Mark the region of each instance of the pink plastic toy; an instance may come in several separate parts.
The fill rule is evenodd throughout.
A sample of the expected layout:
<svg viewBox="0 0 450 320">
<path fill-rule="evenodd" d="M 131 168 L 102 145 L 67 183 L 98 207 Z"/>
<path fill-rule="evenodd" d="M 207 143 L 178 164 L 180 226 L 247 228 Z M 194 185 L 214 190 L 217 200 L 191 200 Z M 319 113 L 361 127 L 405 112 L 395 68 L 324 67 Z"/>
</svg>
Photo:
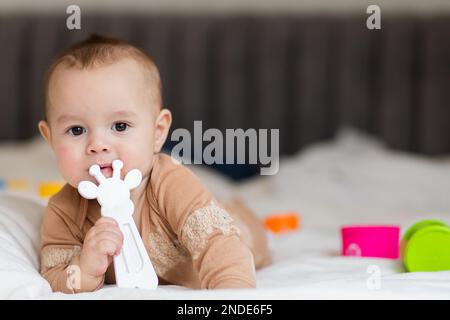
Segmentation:
<svg viewBox="0 0 450 320">
<path fill-rule="evenodd" d="M 342 242 L 342 255 L 347 256 L 376 257 L 393 259 L 397 259 L 399 256 L 399 236 L 400 228 L 396 226 L 372 225 L 374 226 L 345 226 L 341 228 Z"/>
</svg>

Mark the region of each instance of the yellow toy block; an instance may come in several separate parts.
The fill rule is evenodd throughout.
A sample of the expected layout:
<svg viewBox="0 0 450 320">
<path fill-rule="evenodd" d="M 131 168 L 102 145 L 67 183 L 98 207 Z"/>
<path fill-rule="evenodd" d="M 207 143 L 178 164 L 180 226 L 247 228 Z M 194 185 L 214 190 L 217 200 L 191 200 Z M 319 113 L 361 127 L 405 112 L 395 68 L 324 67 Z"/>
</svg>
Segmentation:
<svg viewBox="0 0 450 320">
<path fill-rule="evenodd" d="M 53 196 L 55 194 L 60 191 L 64 184 L 65 183 L 59 182 L 43 182 L 45 183 L 40 183 L 38 189 L 39 196 L 45 198 Z"/>
</svg>

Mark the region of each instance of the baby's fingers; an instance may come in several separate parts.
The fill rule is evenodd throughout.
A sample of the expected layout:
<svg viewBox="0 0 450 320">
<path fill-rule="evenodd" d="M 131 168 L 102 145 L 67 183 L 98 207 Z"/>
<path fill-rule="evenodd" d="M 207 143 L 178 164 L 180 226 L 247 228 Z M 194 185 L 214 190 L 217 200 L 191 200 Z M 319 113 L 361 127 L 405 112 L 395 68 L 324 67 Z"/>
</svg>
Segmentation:
<svg viewBox="0 0 450 320">
<path fill-rule="evenodd" d="M 100 235 L 106 232 L 109 233 L 115 234 L 118 237 L 123 240 L 123 234 L 121 231 L 119 227 L 117 227 L 110 225 L 105 224 L 105 225 L 96 226 L 94 231 L 93 234 L 96 238 Z"/>
<path fill-rule="evenodd" d="M 108 217 L 101 217 L 96 221 L 95 226 L 106 225 L 113 225 L 117 227 L 118 227 L 118 223 L 117 222 L 114 218 Z"/>
<path fill-rule="evenodd" d="M 103 239 L 98 242 L 98 249 L 101 253 L 106 255 L 111 256 L 117 255 L 120 251 L 121 247 L 121 245 L 118 241 L 107 239 Z"/>
</svg>

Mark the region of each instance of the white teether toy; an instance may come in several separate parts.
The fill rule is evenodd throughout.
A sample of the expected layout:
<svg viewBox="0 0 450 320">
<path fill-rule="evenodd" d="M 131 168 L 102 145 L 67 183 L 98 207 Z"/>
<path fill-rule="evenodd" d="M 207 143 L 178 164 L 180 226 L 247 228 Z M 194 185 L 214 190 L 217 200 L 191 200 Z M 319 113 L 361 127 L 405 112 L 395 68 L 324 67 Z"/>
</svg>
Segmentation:
<svg viewBox="0 0 450 320">
<path fill-rule="evenodd" d="M 86 199 L 97 199 L 101 207 L 101 212 L 102 216 L 111 217 L 117 221 L 124 237 L 123 245 L 119 255 L 114 257 L 115 276 L 118 287 L 125 288 L 132 288 L 136 287 L 148 289 L 156 289 L 158 285 L 158 279 L 154 269 L 132 216 L 134 211 L 134 205 L 130 198 L 130 190 L 134 189 L 141 183 L 142 175 L 138 169 L 134 169 L 128 172 L 123 180 L 119 179 L 123 163 L 120 159 L 112 161 L 113 173 L 112 178 L 105 178 L 102 173 L 99 164 L 92 165 L 89 170 L 89 174 L 95 177 L 99 184 L 98 186 L 89 181 L 82 181 L 78 186 L 79 193 Z"/>
</svg>

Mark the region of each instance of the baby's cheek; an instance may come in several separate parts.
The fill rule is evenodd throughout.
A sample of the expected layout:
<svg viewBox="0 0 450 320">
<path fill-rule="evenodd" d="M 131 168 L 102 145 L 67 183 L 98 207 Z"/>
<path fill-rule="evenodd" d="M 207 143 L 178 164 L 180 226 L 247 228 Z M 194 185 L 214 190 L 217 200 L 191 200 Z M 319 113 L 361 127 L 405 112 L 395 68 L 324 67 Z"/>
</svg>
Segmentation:
<svg viewBox="0 0 450 320">
<path fill-rule="evenodd" d="M 82 167 L 83 165 L 81 160 L 80 155 L 76 148 L 63 146 L 58 150 L 57 157 L 58 155 L 58 165 L 61 173 L 66 180 L 70 183 L 76 183 L 76 181 L 80 179 L 80 175 L 82 175 L 83 171 Z"/>
<path fill-rule="evenodd" d="M 126 171 L 137 168 L 144 174 L 147 170 L 148 172 L 152 162 L 153 153 L 151 148 L 143 144 L 133 144 L 127 148 L 127 151 L 123 153 L 122 159 L 124 162 Z"/>
</svg>

